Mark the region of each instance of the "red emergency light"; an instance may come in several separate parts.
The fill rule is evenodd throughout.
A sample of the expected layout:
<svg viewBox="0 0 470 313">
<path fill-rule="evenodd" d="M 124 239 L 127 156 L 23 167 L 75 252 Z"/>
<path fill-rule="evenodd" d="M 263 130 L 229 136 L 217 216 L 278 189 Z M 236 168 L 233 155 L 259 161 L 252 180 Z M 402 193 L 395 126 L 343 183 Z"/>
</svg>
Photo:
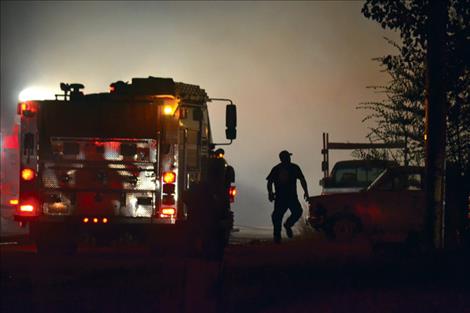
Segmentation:
<svg viewBox="0 0 470 313">
<path fill-rule="evenodd" d="M 6 149 L 17 149 L 19 148 L 18 137 L 19 129 L 19 125 L 16 124 L 12 129 L 12 130 L 11 134 L 8 134 L 3 136 L 3 148 Z"/>
<path fill-rule="evenodd" d="M 34 113 L 37 112 L 37 107 L 33 103 L 27 102 L 21 102 L 23 103 L 19 103 L 17 109 L 17 114 L 22 114 L 25 112 L 30 112 Z"/>
</svg>

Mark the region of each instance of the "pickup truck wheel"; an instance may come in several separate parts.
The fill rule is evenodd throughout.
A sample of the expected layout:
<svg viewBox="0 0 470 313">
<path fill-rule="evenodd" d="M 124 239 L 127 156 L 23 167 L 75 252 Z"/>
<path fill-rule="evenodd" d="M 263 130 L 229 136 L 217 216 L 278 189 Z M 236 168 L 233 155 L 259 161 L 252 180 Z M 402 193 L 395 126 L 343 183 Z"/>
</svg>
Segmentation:
<svg viewBox="0 0 470 313">
<path fill-rule="evenodd" d="M 338 241 L 349 241 L 353 239 L 358 232 L 359 230 L 359 226 L 357 222 L 351 218 L 339 218 L 334 221 L 331 229 L 332 231 L 333 238 Z"/>
</svg>

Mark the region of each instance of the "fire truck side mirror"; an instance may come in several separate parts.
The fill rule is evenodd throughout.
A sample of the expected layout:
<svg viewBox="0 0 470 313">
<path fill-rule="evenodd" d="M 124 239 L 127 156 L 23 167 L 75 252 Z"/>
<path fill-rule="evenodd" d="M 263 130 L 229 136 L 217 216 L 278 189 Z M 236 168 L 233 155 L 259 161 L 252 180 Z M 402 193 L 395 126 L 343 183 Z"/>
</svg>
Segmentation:
<svg viewBox="0 0 470 313">
<path fill-rule="evenodd" d="M 237 117 L 236 107 L 234 104 L 230 104 L 226 106 L 226 138 L 230 140 L 232 140 L 236 139 L 236 135 Z"/>
</svg>

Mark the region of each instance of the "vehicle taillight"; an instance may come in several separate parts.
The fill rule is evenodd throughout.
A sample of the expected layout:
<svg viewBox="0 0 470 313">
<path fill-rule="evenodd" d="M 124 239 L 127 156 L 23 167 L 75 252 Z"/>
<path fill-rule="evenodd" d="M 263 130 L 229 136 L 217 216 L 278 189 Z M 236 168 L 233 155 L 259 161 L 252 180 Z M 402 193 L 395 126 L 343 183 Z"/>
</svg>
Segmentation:
<svg viewBox="0 0 470 313">
<path fill-rule="evenodd" d="M 30 217 L 38 215 L 40 206 L 39 203 L 36 198 L 28 196 L 28 197 L 19 201 L 19 205 L 16 208 L 16 213 L 21 216 L 30 216 Z"/>
<path fill-rule="evenodd" d="M 176 181 L 176 174 L 173 172 L 165 172 L 163 175 L 163 181 L 168 184 L 173 183 Z"/>
<path fill-rule="evenodd" d="M 237 190 L 235 186 L 230 186 L 229 190 L 229 194 L 230 202 L 234 202 L 235 197 L 237 193 Z"/>
<path fill-rule="evenodd" d="M 19 210 L 21 211 L 19 212 L 27 212 L 29 213 L 34 212 L 34 206 L 30 204 L 23 204 L 25 205 L 21 205 Z"/>
<path fill-rule="evenodd" d="M 174 215 L 176 211 L 174 208 L 162 208 L 161 210 L 161 214 L 166 216 L 170 215 Z"/>
<path fill-rule="evenodd" d="M 172 207 L 177 203 L 176 188 L 176 173 L 172 171 L 168 171 L 163 173 L 162 178 L 163 182 L 162 195 L 161 202 L 162 206 L 158 212 L 160 218 L 169 218 L 173 219 L 176 214 L 176 208 Z"/>
<path fill-rule="evenodd" d="M 167 205 L 174 205 L 175 203 L 175 199 L 174 195 L 170 194 L 171 195 L 163 195 L 162 202 L 162 204 Z"/>
<path fill-rule="evenodd" d="M 174 194 L 175 192 L 175 184 L 164 184 L 163 187 L 163 193 L 170 194 Z"/>
<path fill-rule="evenodd" d="M 9 199 L 9 204 L 12 205 L 18 205 L 19 204 L 19 200 L 17 199 L 11 199 L 10 201 Z"/>
<path fill-rule="evenodd" d="M 29 168 L 26 168 L 21 171 L 21 175 L 22 179 L 26 181 L 30 181 L 34 179 L 35 177 L 35 172 L 34 170 Z"/>
<path fill-rule="evenodd" d="M 91 221 L 96 224 L 100 221 L 99 218 L 95 217 L 91 219 L 87 217 L 84 217 L 82 220 L 83 224 L 84 222 L 85 224 L 90 222 Z M 109 219 L 107 218 L 102 218 L 101 220 L 103 224 L 107 224 L 109 221 Z"/>
</svg>

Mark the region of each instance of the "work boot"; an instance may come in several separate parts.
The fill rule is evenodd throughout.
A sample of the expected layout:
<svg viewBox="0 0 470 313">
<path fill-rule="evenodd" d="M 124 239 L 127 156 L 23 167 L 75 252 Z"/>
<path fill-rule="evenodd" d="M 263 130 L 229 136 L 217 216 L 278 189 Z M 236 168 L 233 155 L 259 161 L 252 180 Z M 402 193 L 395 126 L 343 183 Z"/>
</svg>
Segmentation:
<svg viewBox="0 0 470 313">
<path fill-rule="evenodd" d="M 288 238 L 292 238 L 293 237 L 293 233 L 291 227 L 289 227 L 285 224 L 283 225 L 286 231 L 286 233 L 288 237 Z"/>
</svg>

